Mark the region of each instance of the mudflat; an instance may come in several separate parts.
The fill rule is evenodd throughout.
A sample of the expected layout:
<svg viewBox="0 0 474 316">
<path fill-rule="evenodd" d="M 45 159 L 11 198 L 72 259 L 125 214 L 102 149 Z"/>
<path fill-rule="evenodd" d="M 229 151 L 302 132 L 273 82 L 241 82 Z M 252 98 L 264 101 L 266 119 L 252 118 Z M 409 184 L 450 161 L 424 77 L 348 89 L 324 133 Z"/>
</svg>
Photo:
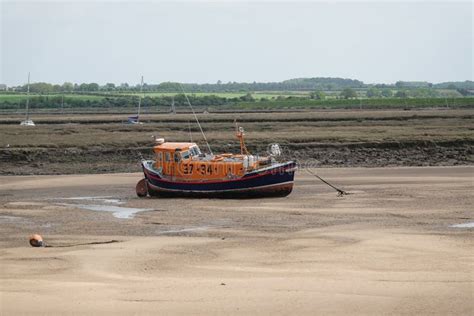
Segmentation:
<svg viewBox="0 0 474 316">
<path fill-rule="evenodd" d="M 375 314 L 474 315 L 474 240 L 473 183 L 474 167 L 351 168 L 313 169 L 316 173 L 351 193 L 342 197 L 303 170 L 298 171 L 293 194 L 285 198 L 240 200 L 196 199 L 140 199 L 135 196 L 134 185 L 141 177 L 140 173 L 118 174 L 32 176 L 0 176 L 0 315 L 36 314 L 163 314 Z M 50 247 L 33 249 L 28 243 L 28 235 L 39 232 Z"/>
<path fill-rule="evenodd" d="M 311 163 L 321 167 L 387 167 L 410 166 L 453 166 L 474 164 L 474 135 L 472 131 L 474 124 L 474 109 L 358 110 L 329 110 L 297 112 L 291 111 L 267 113 L 221 113 L 199 114 L 199 118 L 214 153 L 240 152 L 239 142 L 235 136 L 235 119 L 246 131 L 246 142 L 250 153 L 265 155 L 269 144 L 279 143 L 288 159 Z M 196 141 L 205 149 L 198 127 L 187 122 L 195 122 L 191 114 L 148 114 L 143 116 L 144 125 L 122 124 L 128 118 L 123 114 L 110 114 L 90 113 L 57 115 L 35 114 L 34 119 L 37 125 L 33 128 L 25 128 L 18 123 L 24 118 L 17 114 L 3 115 L 0 119 L 0 175 L 79 174 L 130 172 L 141 172 L 140 157 L 154 159 L 152 135 L 171 141 Z"/>
</svg>

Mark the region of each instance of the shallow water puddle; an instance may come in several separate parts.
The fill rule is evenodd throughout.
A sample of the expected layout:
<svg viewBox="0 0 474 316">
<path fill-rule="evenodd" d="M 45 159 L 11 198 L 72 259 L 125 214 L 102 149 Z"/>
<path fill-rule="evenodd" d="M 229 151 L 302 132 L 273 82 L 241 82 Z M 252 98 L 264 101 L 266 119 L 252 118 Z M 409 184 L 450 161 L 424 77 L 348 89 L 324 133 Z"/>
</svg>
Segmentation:
<svg viewBox="0 0 474 316">
<path fill-rule="evenodd" d="M 126 203 L 110 196 L 85 196 L 83 197 L 76 197 L 64 198 L 60 198 L 60 200 L 74 200 L 87 201 L 100 202 L 110 204 L 122 204 Z"/>
<path fill-rule="evenodd" d="M 110 205 L 88 204 L 62 204 L 64 205 L 76 207 L 83 209 L 95 211 L 100 211 L 111 212 L 114 217 L 122 219 L 128 219 L 133 218 L 136 213 L 146 211 L 152 211 L 153 209 L 132 208 L 126 207 L 116 206 Z"/>
<path fill-rule="evenodd" d="M 449 227 L 458 228 L 474 228 L 474 222 L 467 222 L 469 223 L 465 223 L 452 225 Z"/>
<path fill-rule="evenodd" d="M 98 211 L 111 212 L 114 217 L 122 219 L 128 219 L 133 218 L 136 213 L 144 211 L 150 211 L 154 209 L 134 208 L 118 206 L 117 205 L 125 204 L 125 202 L 111 196 L 81 196 L 80 197 L 58 198 L 54 200 L 71 201 L 82 201 L 78 204 L 60 203 L 60 205 L 76 207 L 79 208 L 94 211 Z M 88 202 L 91 204 L 84 204 Z"/>
<path fill-rule="evenodd" d="M 203 231 L 205 231 L 211 228 L 210 226 L 202 226 L 198 227 L 194 227 L 179 229 L 163 231 L 160 231 L 159 234 L 172 234 L 188 232 Z"/>
</svg>

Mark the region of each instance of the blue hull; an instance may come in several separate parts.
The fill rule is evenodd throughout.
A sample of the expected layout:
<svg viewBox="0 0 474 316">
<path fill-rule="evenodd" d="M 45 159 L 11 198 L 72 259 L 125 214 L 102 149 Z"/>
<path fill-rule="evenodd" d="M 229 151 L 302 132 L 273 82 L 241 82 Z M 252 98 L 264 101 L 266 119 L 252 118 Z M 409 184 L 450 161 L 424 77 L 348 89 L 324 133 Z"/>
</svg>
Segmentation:
<svg viewBox="0 0 474 316">
<path fill-rule="evenodd" d="M 244 198 L 278 196 L 286 196 L 291 193 L 293 185 L 294 175 L 296 168 L 296 163 L 292 161 L 251 172 L 238 179 L 216 181 L 188 182 L 181 182 L 171 181 L 162 177 L 149 166 L 150 162 L 144 161 L 142 165 L 146 181 L 149 196 L 182 196 L 205 197 Z"/>
</svg>

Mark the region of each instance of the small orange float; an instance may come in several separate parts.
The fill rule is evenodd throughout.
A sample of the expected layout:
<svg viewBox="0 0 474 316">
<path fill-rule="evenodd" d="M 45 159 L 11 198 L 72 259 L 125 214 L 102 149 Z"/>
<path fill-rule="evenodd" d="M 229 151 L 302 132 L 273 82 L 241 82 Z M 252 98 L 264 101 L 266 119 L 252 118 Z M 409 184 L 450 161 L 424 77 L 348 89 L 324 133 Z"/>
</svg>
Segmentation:
<svg viewBox="0 0 474 316">
<path fill-rule="evenodd" d="M 43 237 L 38 234 L 34 234 L 30 236 L 29 241 L 30 245 L 33 247 L 44 247 L 44 243 L 42 238 Z"/>
</svg>

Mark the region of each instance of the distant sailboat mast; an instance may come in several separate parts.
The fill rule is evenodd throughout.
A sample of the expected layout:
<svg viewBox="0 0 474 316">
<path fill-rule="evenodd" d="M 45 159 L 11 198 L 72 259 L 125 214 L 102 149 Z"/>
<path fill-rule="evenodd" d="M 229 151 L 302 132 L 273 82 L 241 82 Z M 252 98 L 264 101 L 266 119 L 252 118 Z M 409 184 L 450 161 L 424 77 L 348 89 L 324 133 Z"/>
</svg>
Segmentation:
<svg viewBox="0 0 474 316">
<path fill-rule="evenodd" d="M 25 120 L 20 122 L 20 125 L 25 126 L 35 126 L 34 122 L 30 119 L 29 118 L 29 101 L 30 83 L 30 72 L 28 72 L 28 78 L 27 91 L 26 110 L 25 116 Z"/>
<path fill-rule="evenodd" d="M 30 72 L 28 72 L 28 76 L 27 91 L 26 109 L 26 114 L 25 121 L 28 121 L 29 119 L 29 100 L 30 84 Z"/>
<path fill-rule="evenodd" d="M 141 104 L 143 88 L 143 76 L 141 76 L 141 79 L 140 92 L 138 105 L 137 122 L 138 124 L 140 121 L 140 117 L 139 119 L 141 108 Z"/>
</svg>

